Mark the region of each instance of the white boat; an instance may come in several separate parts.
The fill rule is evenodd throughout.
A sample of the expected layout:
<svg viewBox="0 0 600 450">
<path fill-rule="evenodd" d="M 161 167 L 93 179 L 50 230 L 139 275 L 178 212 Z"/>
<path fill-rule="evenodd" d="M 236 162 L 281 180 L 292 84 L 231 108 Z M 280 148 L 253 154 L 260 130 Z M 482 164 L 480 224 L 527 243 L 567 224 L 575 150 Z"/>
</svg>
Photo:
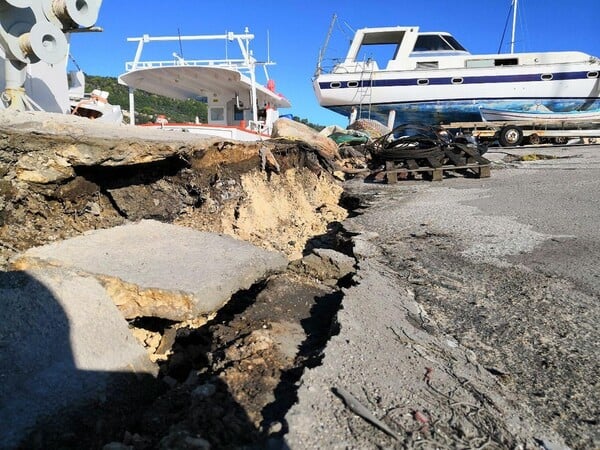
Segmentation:
<svg viewBox="0 0 600 450">
<path fill-rule="evenodd" d="M 541 104 L 556 112 L 600 109 L 600 62 L 598 58 L 578 51 L 495 54 L 471 54 L 448 32 L 420 32 L 417 26 L 362 28 L 356 32 L 345 57 L 328 69 L 324 68 L 322 52 L 313 81 L 313 86 L 319 105 L 354 119 L 364 117 L 375 119 L 389 125 L 416 122 L 431 124 L 467 121 L 480 121 L 480 107 L 517 110 L 533 104 Z"/>
<path fill-rule="evenodd" d="M 89 93 L 85 92 L 85 73 L 79 69 L 67 73 L 68 81 L 69 113 L 73 115 L 84 117 L 108 123 L 119 124 L 123 124 L 123 115 L 120 105 L 113 105 L 108 102 L 109 93 L 98 89 L 94 89 Z"/>
<path fill-rule="evenodd" d="M 521 110 L 506 110 L 480 107 L 480 114 L 483 121 L 528 121 L 532 122 L 549 121 L 576 121 L 595 122 L 600 121 L 600 110 L 584 111 L 574 110 L 576 111 L 556 112 L 551 110 L 541 105 L 535 105 L 533 107 Z"/>
<path fill-rule="evenodd" d="M 178 36 L 152 37 L 147 35 L 127 39 L 138 44 L 134 61 L 126 63 L 126 73 L 119 76 L 119 83 L 130 87 L 130 117 L 134 118 L 134 90 L 139 89 L 155 94 L 182 100 L 190 99 L 206 103 L 208 110 L 208 123 L 201 123 L 197 120 L 190 123 L 170 123 L 166 117 L 160 117 L 153 123 L 143 125 L 173 131 L 181 131 L 246 141 L 254 141 L 270 137 L 273 122 L 279 117 L 279 108 L 287 108 L 291 106 L 289 101 L 280 94 L 276 93 L 274 81 L 268 77 L 266 66 L 274 64 L 270 61 L 258 63 L 250 50 L 249 43 L 255 37 L 246 30 L 243 34 L 228 33 L 220 35 Z M 176 53 L 172 53 L 173 59 L 160 61 L 141 61 L 143 45 L 152 42 L 168 42 L 207 41 L 221 40 L 227 43 L 237 41 L 242 58 L 233 59 L 228 56 L 224 59 L 213 59 L 197 60 L 185 59 Z M 259 65 L 264 68 L 266 86 L 257 82 L 255 69 Z"/>
</svg>

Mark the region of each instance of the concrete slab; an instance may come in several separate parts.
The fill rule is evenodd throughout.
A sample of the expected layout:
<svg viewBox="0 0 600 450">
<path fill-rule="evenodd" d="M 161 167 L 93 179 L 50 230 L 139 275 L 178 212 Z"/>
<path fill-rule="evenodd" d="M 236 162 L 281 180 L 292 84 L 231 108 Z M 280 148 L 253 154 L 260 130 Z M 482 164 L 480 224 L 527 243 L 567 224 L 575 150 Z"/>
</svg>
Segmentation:
<svg viewBox="0 0 600 450">
<path fill-rule="evenodd" d="M 82 277 L 62 269 L 51 269 L 39 271 L 19 272 L 0 272 L 0 306 L 2 313 L 0 324 L 0 448 L 13 448 L 37 420 L 90 401 L 104 400 L 115 390 L 129 389 L 131 383 L 138 385 L 143 378 L 153 379 L 157 372 L 157 366 L 150 362 L 145 350 L 129 331 L 127 323 L 98 281 L 90 277 Z"/>
<path fill-rule="evenodd" d="M 105 286 L 110 296 L 126 318 L 141 317 L 158 317 L 178 321 L 192 319 L 215 312 L 236 292 L 247 288 L 272 274 L 284 270 L 288 262 L 282 254 L 261 249 L 251 244 L 226 236 L 150 220 L 93 232 L 68 240 L 28 250 L 13 262 L 13 266 L 18 269 L 49 265 L 69 268 L 80 273 L 93 275 Z"/>
</svg>

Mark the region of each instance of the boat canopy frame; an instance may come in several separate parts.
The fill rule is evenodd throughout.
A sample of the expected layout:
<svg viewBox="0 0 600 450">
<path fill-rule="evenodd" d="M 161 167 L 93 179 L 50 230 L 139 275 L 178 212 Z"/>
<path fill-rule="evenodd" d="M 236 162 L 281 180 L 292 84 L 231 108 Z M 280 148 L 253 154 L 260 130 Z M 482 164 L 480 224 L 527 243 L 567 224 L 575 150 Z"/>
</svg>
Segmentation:
<svg viewBox="0 0 600 450">
<path fill-rule="evenodd" d="M 253 121 L 258 123 L 258 114 L 255 66 L 263 66 L 266 79 L 270 79 L 266 66 L 275 65 L 268 56 L 266 62 L 258 62 L 253 56 L 250 46 L 250 41 L 254 39 L 256 35 L 249 33 L 247 26 L 242 34 L 227 32 L 225 34 L 205 35 L 152 36 L 145 34 L 140 37 L 128 37 L 127 42 L 138 42 L 134 60 L 125 63 L 126 74 L 137 70 L 162 67 L 188 66 L 205 67 L 218 67 L 236 70 L 250 78 L 251 82 L 251 97 Z M 187 60 L 176 53 L 173 53 L 174 60 L 152 61 L 141 61 L 144 45 L 153 42 L 212 41 L 237 42 L 241 53 L 242 58 L 209 59 L 201 60 Z M 129 86 L 130 121 L 130 125 L 135 125 L 135 108 L 134 93 L 135 89 Z"/>
</svg>

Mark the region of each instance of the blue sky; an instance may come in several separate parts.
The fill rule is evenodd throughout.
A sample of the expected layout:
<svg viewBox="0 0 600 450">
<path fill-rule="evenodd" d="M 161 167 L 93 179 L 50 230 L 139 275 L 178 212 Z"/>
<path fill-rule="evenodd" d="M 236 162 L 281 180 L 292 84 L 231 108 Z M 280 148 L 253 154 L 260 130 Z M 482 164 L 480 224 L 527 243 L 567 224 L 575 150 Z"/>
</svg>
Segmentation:
<svg viewBox="0 0 600 450">
<path fill-rule="evenodd" d="M 227 30 L 240 34 L 246 26 L 256 37 L 251 45 L 257 59 L 264 60 L 267 56 L 267 40 L 271 59 L 277 63 L 269 68 L 269 73 L 276 83 L 276 89 L 292 102 L 292 109 L 282 111 L 322 125 L 337 124 L 346 126 L 346 119 L 319 106 L 312 91 L 311 79 L 333 15 L 337 13 L 338 19 L 325 56 L 331 58 L 344 56 L 353 30 L 364 27 L 387 26 L 419 26 L 422 31 L 448 31 L 472 53 L 497 53 L 510 7 L 511 0 L 359 0 L 319 0 L 241 1 L 207 2 L 198 0 L 103 0 L 97 25 L 103 28 L 104 32 L 73 35 L 71 42 L 71 53 L 81 68 L 90 75 L 117 76 L 125 71 L 125 62 L 133 60 L 136 44 L 127 41 L 127 37 L 178 35 L 224 34 Z M 600 57 L 600 0 L 519 0 L 516 51 L 549 51 L 576 50 Z M 179 42 L 151 45 L 144 50 L 143 60 L 171 60 L 173 52 L 180 52 Z M 225 46 L 215 49 L 183 42 L 183 56 L 189 59 L 222 58 Z M 503 51 L 509 52 L 510 22 Z"/>
</svg>

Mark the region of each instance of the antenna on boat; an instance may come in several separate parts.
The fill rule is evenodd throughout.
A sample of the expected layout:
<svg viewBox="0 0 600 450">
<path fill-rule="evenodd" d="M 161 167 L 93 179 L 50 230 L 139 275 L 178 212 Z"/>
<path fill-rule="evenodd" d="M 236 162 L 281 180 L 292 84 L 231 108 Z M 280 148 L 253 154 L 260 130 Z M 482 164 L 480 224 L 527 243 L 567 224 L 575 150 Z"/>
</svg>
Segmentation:
<svg viewBox="0 0 600 450">
<path fill-rule="evenodd" d="M 179 40 L 180 52 L 179 54 L 182 60 L 183 60 L 184 56 L 182 46 L 182 42 L 180 30 L 178 27 L 178 36 Z"/>
<path fill-rule="evenodd" d="M 338 14 L 334 13 L 329 27 L 325 42 L 319 53 L 315 75 L 316 76 L 320 75 L 322 71 L 322 61 L 326 50 L 328 46 L 329 42 L 335 23 L 337 19 L 337 15 Z"/>
<path fill-rule="evenodd" d="M 79 71 L 81 71 L 81 69 L 74 57 L 73 57 L 71 53 L 68 54 L 69 59 L 70 59 L 77 69 Z"/>
</svg>

